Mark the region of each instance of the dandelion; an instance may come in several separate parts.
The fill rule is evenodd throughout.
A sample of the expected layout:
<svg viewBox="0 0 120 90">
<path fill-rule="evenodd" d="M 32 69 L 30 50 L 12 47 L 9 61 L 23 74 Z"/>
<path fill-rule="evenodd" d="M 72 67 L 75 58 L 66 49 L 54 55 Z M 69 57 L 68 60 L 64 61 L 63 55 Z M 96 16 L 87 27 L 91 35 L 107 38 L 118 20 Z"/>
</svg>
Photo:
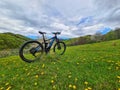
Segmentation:
<svg viewBox="0 0 120 90">
<path fill-rule="evenodd" d="M 85 88 L 85 90 L 88 90 L 88 88 Z"/>
<path fill-rule="evenodd" d="M 120 79 L 120 76 L 117 76 L 118 79 Z"/>
<path fill-rule="evenodd" d="M 24 80 L 24 78 L 21 78 L 21 80 Z"/>
<path fill-rule="evenodd" d="M 92 90 L 92 88 L 90 87 L 88 87 L 88 90 Z"/>
<path fill-rule="evenodd" d="M 44 72 L 41 72 L 41 75 L 44 75 Z"/>
<path fill-rule="evenodd" d="M 8 81 L 5 85 L 7 85 L 5 86 L 9 85 Z"/>
<path fill-rule="evenodd" d="M 75 78 L 75 82 L 78 81 L 78 78 Z"/>
<path fill-rule="evenodd" d="M 86 81 L 83 83 L 86 85 L 88 85 L 88 82 Z"/>
<path fill-rule="evenodd" d="M 30 72 L 28 72 L 27 75 L 28 77 L 30 74 Z"/>
<path fill-rule="evenodd" d="M 55 90 L 56 88 L 55 84 L 54 86 L 53 84 L 53 89 Z"/>
<path fill-rule="evenodd" d="M 68 78 L 71 78 L 73 76 L 69 75 Z"/>
<path fill-rule="evenodd" d="M 10 86 L 5 90 L 10 90 L 11 88 L 11 86 Z"/>
<path fill-rule="evenodd" d="M 116 70 L 120 69 L 118 68 L 120 67 L 116 67 Z"/>
<path fill-rule="evenodd" d="M 16 74 L 16 78 L 17 77 L 20 75 Z"/>
<path fill-rule="evenodd" d="M 42 68 L 45 68 L 45 64 L 44 65 L 43 63 Z"/>
<path fill-rule="evenodd" d="M 0 90 L 3 90 L 4 88 L 5 87 L 1 87 Z"/>
<path fill-rule="evenodd" d="M 53 64 L 56 64 L 54 61 Z"/>
<path fill-rule="evenodd" d="M 54 80 L 51 80 L 52 85 L 54 82 Z"/>
<path fill-rule="evenodd" d="M 36 75 L 35 78 L 38 78 L 40 76 Z"/>
<path fill-rule="evenodd" d="M 70 83 L 69 88 L 72 88 L 72 85 Z"/>
<path fill-rule="evenodd" d="M 77 88 L 76 85 L 73 85 L 73 89 L 76 89 Z"/>
<path fill-rule="evenodd" d="M 58 70 L 59 70 L 58 66 L 57 69 Z"/>
<path fill-rule="evenodd" d="M 6 75 L 2 74 L 2 78 L 3 77 Z"/>
<path fill-rule="evenodd" d="M 120 90 L 120 88 L 117 89 Z"/>
<path fill-rule="evenodd" d="M 35 87 L 38 83 L 36 82 L 34 83 Z"/>
</svg>

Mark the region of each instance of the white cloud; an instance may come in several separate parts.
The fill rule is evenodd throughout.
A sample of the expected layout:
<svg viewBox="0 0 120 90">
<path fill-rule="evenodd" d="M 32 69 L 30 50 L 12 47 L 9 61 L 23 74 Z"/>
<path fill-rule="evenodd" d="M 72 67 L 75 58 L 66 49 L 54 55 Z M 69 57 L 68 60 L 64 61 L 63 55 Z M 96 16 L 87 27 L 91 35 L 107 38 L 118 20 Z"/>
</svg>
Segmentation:
<svg viewBox="0 0 120 90">
<path fill-rule="evenodd" d="M 82 36 L 82 35 L 93 34 L 97 31 L 103 28 L 108 27 L 112 28 L 119 27 L 120 20 L 119 15 L 120 17 L 120 0 L 112 0 L 114 1 L 106 0 L 74 0 L 76 1 L 70 0 L 51 0 L 53 1 L 47 0 L 1 0 L 0 3 L 0 32 L 10 32 L 17 33 L 25 35 L 34 34 L 32 35 L 37 34 L 38 29 L 39 30 L 49 32 L 57 31 L 61 31 L 63 35 L 71 37 Z"/>
<path fill-rule="evenodd" d="M 86 33 L 92 35 L 93 33 L 94 35 L 96 31 L 101 29 L 105 27 L 103 24 L 96 24 L 96 25 L 85 27 L 84 26 L 83 31 L 85 34 L 86 36 Z"/>
<path fill-rule="evenodd" d="M 51 27 L 58 30 L 69 30 L 69 26 L 67 26 L 61 23 L 53 23 L 49 26 Z"/>
<path fill-rule="evenodd" d="M 82 28 L 85 30 L 98 30 L 104 27 L 104 25 L 102 24 L 98 24 L 94 25 Z"/>
</svg>

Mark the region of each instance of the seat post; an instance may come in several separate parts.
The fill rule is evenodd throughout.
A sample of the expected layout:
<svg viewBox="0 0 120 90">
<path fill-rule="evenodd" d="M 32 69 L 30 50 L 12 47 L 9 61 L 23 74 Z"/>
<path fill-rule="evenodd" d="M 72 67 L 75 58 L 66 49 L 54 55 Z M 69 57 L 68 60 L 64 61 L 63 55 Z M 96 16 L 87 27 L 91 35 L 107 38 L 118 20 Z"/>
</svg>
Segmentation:
<svg viewBox="0 0 120 90">
<path fill-rule="evenodd" d="M 44 44 L 46 42 L 45 39 L 44 33 L 43 35 L 42 33 Z"/>
</svg>

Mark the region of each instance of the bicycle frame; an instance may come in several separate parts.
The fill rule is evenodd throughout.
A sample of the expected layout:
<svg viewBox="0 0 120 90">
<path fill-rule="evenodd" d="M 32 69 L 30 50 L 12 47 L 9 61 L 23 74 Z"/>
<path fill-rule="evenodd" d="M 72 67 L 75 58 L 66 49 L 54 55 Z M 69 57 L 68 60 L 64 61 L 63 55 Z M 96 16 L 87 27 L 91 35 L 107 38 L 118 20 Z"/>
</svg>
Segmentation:
<svg viewBox="0 0 120 90">
<path fill-rule="evenodd" d="M 45 44 L 44 47 L 43 47 L 45 52 L 48 53 L 52 46 L 55 41 L 58 42 L 59 42 L 59 39 L 57 37 L 57 35 L 56 35 L 53 37 L 49 39 L 45 40 L 45 37 L 43 33 L 43 42 L 44 40 L 43 44 Z M 51 42 L 49 43 L 47 43 L 48 40 L 49 41 Z M 49 44 L 49 46 L 47 45 Z M 50 41 L 50 40 L 51 40 L 52 41 Z"/>
</svg>

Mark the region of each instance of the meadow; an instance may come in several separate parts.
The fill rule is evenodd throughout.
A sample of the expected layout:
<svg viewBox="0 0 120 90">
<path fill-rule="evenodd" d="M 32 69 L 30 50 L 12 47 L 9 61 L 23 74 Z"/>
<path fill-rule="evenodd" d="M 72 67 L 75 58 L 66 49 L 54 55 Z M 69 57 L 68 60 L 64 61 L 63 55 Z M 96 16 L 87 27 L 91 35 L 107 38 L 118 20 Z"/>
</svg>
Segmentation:
<svg viewBox="0 0 120 90">
<path fill-rule="evenodd" d="M 0 60 L 0 90 L 120 90 L 120 40 L 112 40 L 114 41 L 109 41 L 105 42 L 97 43 L 82 45 L 66 47 L 68 48 L 63 56 L 59 56 L 52 53 L 50 53 L 47 55 L 43 55 L 40 60 L 37 61 L 33 63 L 27 63 L 21 60 L 18 55 L 12 55 L 5 57 L 1 57 Z"/>
</svg>

